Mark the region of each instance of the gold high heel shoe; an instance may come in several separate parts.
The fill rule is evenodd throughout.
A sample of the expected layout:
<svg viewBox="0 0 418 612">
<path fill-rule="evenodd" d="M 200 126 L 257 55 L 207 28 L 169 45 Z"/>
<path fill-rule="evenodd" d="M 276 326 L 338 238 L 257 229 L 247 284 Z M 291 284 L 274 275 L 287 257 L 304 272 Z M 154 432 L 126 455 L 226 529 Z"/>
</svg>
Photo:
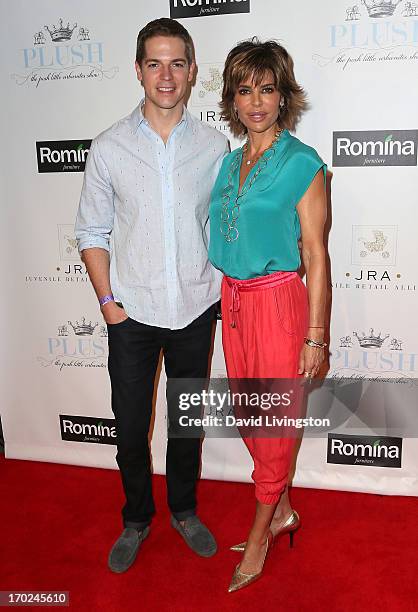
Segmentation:
<svg viewBox="0 0 418 612">
<path fill-rule="evenodd" d="M 277 533 L 273 535 L 273 538 L 279 538 L 289 532 L 290 548 L 293 548 L 293 537 L 295 532 L 299 528 L 301 523 L 300 518 L 297 512 L 294 509 L 289 517 L 285 522 Z M 231 546 L 230 550 L 237 552 L 244 552 L 246 544 L 246 542 L 242 542 L 242 543 Z"/>
<path fill-rule="evenodd" d="M 228 589 L 229 593 L 239 590 L 249 585 L 261 577 L 263 570 L 268 551 L 270 550 L 274 542 L 274 538 L 272 533 L 270 530 L 268 533 L 265 551 L 261 569 L 259 572 L 252 574 L 245 574 L 240 571 L 240 564 L 237 565 L 233 574 L 230 585 Z"/>
</svg>

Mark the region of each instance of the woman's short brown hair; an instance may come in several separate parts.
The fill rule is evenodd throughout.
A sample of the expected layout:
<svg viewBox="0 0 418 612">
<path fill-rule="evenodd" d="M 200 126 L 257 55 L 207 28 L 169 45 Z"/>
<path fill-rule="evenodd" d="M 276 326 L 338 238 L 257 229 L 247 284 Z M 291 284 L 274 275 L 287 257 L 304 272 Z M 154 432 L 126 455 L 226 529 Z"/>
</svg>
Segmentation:
<svg viewBox="0 0 418 612">
<path fill-rule="evenodd" d="M 267 73 L 272 73 L 274 84 L 284 99 L 284 105 L 280 110 L 279 121 L 280 127 L 294 130 L 303 112 L 307 107 L 306 95 L 302 87 L 296 82 L 293 67 L 293 60 L 284 47 L 271 39 L 263 43 L 255 36 L 250 40 L 239 43 L 229 53 L 226 60 L 223 75 L 223 90 L 220 105 L 223 119 L 228 122 L 230 129 L 235 136 L 242 136 L 247 133 L 247 128 L 242 124 L 234 110 L 234 98 L 239 85 L 250 79 L 255 85 L 259 85 Z"/>
</svg>

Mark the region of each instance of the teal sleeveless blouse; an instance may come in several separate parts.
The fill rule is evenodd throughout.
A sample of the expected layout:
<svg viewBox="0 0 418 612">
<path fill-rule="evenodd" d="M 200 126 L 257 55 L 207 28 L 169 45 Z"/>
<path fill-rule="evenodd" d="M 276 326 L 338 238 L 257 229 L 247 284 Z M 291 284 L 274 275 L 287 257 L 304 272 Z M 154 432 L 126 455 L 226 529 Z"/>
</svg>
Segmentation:
<svg viewBox="0 0 418 612">
<path fill-rule="evenodd" d="M 300 224 L 296 206 L 321 168 L 326 181 L 326 166 L 314 149 L 306 145 L 285 130 L 278 141 L 264 154 L 251 170 L 243 186 L 237 202 L 242 147 L 225 156 L 212 192 L 209 214 L 210 222 L 210 235 L 209 258 L 212 264 L 226 275 L 238 279 L 246 279 L 264 276 L 277 271 L 296 271 L 301 264 L 298 243 L 301 233 Z"/>
</svg>

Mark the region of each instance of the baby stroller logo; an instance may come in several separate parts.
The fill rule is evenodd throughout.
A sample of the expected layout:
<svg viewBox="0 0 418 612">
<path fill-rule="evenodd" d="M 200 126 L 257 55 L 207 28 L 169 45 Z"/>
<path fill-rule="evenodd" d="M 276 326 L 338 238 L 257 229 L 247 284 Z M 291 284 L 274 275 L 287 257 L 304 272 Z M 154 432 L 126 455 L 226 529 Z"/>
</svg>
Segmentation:
<svg viewBox="0 0 418 612">
<path fill-rule="evenodd" d="M 201 88 L 198 94 L 200 98 L 204 98 L 209 93 L 220 94 L 223 82 L 222 77 L 221 70 L 217 67 L 209 67 L 209 79 L 200 79 Z"/>
<path fill-rule="evenodd" d="M 70 224 L 58 224 L 58 235 L 60 258 L 63 261 L 75 261 L 80 262 L 80 258 L 78 250 L 77 241 L 74 232 L 74 226 Z"/>
<path fill-rule="evenodd" d="M 218 113 L 219 111 L 219 106 L 218 105 L 221 97 L 223 82 L 222 73 L 223 65 L 219 63 L 203 63 L 199 65 L 199 71 L 196 82 L 196 86 L 192 88 L 192 97 L 191 102 L 192 106 L 205 107 L 215 108 Z"/>
<path fill-rule="evenodd" d="M 223 64 L 219 63 L 204 63 L 199 65 L 199 72 L 196 83 L 196 86 L 192 88 L 191 100 L 190 103 L 196 114 L 201 120 L 216 128 L 221 131 L 228 131 L 228 127 L 221 115 L 219 104 L 221 97 L 223 82 L 222 72 L 223 68 Z"/>
<path fill-rule="evenodd" d="M 408 17 L 418 16 L 418 5 L 412 2 L 407 2 L 402 13 L 403 16 Z"/>
<path fill-rule="evenodd" d="M 360 257 L 365 258 L 372 253 L 376 253 L 380 255 L 384 260 L 390 257 L 389 251 L 385 250 L 386 244 L 387 246 L 388 239 L 381 230 L 373 230 L 374 240 L 370 241 L 363 238 L 359 238 L 359 240 L 363 245 L 366 249 L 360 251 Z"/>
<path fill-rule="evenodd" d="M 355 225 L 352 229 L 352 264 L 364 266 L 368 264 L 389 266 L 396 265 L 397 235 L 397 226 L 371 226 Z"/>
<path fill-rule="evenodd" d="M 361 15 L 359 9 L 358 5 L 356 5 L 346 9 L 346 19 L 344 20 L 348 21 L 359 20 Z"/>
</svg>

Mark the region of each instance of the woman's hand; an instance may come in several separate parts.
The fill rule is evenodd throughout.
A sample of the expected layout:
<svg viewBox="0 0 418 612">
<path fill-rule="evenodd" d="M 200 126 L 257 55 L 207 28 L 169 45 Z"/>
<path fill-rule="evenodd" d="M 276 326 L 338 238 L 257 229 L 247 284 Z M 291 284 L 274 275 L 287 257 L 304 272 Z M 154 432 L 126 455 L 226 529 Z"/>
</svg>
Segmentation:
<svg viewBox="0 0 418 612">
<path fill-rule="evenodd" d="M 322 364 L 325 358 L 325 349 L 316 347 L 309 346 L 304 343 L 300 354 L 298 374 L 303 374 L 307 378 L 311 378 L 317 375 Z"/>
</svg>

